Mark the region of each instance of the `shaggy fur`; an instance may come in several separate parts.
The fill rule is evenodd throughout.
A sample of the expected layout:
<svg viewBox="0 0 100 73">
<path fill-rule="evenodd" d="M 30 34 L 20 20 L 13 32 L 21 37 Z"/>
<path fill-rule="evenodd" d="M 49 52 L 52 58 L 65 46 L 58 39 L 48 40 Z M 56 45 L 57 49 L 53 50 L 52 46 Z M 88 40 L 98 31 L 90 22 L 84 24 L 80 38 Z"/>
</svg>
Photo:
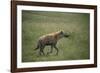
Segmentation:
<svg viewBox="0 0 100 73">
<path fill-rule="evenodd" d="M 55 53 L 58 54 L 58 50 L 59 51 L 57 47 L 56 46 L 57 43 L 59 39 L 64 38 L 62 37 L 66 37 L 70 36 L 66 34 L 62 31 L 57 31 L 59 32 L 56 32 L 49 34 L 44 35 L 40 37 L 37 44 L 37 48 L 35 48 L 35 50 L 40 49 L 39 54 L 42 55 L 43 54 L 44 55 L 45 54 L 43 50 L 45 47 L 46 46 L 51 46 L 51 51 L 46 54 L 48 54 L 52 53 L 53 49 L 54 48 L 55 48 L 57 52 Z"/>
</svg>

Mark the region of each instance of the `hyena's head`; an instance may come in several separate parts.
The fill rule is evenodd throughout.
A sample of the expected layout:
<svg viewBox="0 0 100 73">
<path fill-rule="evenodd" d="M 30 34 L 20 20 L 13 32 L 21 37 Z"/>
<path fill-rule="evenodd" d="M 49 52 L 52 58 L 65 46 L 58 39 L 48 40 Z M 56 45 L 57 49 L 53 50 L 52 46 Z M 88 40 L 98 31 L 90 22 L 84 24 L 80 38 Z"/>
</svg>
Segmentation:
<svg viewBox="0 0 100 73">
<path fill-rule="evenodd" d="M 59 35 L 62 37 L 64 37 L 68 38 L 69 36 L 70 35 L 62 31 L 59 31 Z"/>
</svg>

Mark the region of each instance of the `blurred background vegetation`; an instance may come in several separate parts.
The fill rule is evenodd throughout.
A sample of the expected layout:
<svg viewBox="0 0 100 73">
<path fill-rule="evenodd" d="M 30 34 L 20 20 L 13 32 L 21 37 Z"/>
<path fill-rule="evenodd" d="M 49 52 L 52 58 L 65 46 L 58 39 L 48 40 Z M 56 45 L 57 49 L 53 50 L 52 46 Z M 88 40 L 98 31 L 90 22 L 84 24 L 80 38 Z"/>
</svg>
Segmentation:
<svg viewBox="0 0 100 73">
<path fill-rule="evenodd" d="M 22 13 L 22 62 L 29 62 L 46 61 L 50 61 L 67 60 L 76 60 L 89 59 L 89 25 L 90 15 L 87 13 L 73 13 L 63 12 L 59 12 L 37 11 L 29 11 L 23 10 Z M 59 49 L 59 54 L 57 55 L 55 55 L 56 51 L 57 50 L 53 49 L 53 53 L 49 55 L 47 55 L 39 56 L 39 50 L 35 51 L 34 49 L 36 48 L 38 39 L 41 36 L 50 33 L 60 31 L 58 30 L 63 30 L 64 32 L 69 34 L 71 36 L 68 38 L 64 38 L 59 41 L 58 40 L 57 46 Z M 46 54 L 49 50 L 50 52 L 50 48 L 48 45 L 44 50 Z"/>
</svg>

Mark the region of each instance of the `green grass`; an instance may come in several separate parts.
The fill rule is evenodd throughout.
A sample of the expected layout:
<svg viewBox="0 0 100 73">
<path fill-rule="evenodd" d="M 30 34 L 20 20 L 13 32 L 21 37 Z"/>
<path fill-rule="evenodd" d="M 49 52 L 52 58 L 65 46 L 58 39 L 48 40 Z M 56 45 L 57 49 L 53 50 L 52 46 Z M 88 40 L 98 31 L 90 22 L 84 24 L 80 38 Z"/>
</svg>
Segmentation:
<svg viewBox="0 0 100 73">
<path fill-rule="evenodd" d="M 50 61 L 67 60 L 74 60 L 89 59 L 89 14 L 85 13 L 78 13 L 56 12 L 50 12 L 34 11 L 24 11 L 26 10 L 22 11 L 22 62 L 29 62 L 46 61 Z M 36 47 L 38 39 L 40 36 L 53 32 L 60 31 L 58 30 L 63 30 L 64 32 L 69 34 L 71 36 L 68 38 L 64 38 L 60 40 L 57 44 L 57 46 L 59 49 L 59 54 L 57 55 L 55 55 L 56 51 L 57 50 L 53 49 L 53 53 L 49 55 L 45 55 L 41 56 L 38 55 L 39 51 L 40 50 L 34 51 L 34 50 Z M 49 50 L 50 52 L 50 47 L 46 46 L 44 51 L 45 51 L 46 54 Z"/>
</svg>

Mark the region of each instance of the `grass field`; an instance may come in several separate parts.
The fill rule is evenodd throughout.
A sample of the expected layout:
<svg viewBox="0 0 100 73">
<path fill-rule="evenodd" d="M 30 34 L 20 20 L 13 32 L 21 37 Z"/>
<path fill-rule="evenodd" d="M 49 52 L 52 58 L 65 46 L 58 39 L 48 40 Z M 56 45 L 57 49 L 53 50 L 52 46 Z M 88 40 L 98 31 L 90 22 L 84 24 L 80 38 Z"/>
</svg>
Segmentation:
<svg viewBox="0 0 100 73">
<path fill-rule="evenodd" d="M 89 59 L 89 19 L 89 14 L 87 13 L 78 13 L 56 12 L 51 12 L 35 11 L 27 11 L 23 10 L 22 13 L 22 62 L 29 62 L 46 61 L 50 61 L 67 60 L 74 60 Z M 64 32 L 69 34 L 71 36 L 68 38 L 64 38 L 60 40 L 57 44 L 57 46 L 59 49 L 59 54 L 57 55 L 55 55 L 56 51 L 57 50 L 53 49 L 53 53 L 49 55 L 45 55 L 39 56 L 39 50 L 34 50 L 36 47 L 38 39 L 40 36 L 53 32 L 60 31 L 58 30 L 63 30 Z M 46 54 L 50 49 L 50 48 L 48 45 L 44 50 Z"/>
</svg>

